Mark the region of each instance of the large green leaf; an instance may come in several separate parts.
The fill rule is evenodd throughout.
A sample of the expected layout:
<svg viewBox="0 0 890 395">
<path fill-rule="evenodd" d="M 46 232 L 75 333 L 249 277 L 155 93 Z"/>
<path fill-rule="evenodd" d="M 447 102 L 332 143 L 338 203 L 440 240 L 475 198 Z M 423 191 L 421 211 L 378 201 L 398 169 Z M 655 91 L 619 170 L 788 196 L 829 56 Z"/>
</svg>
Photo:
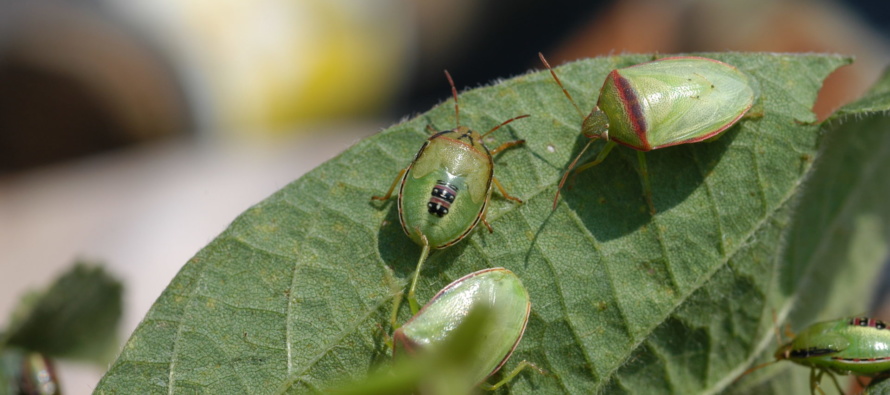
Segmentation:
<svg viewBox="0 0 890 395">
<path fill-rule="evenodd" d="M 807 181 L 823 133 L 810 109 L 823 79 L 849 59 L 830 55 L 723 54 L 705 54 L 735 65 L 753 77 L 761 93 L 762 116 L 750 116 L 714 142 L 674 147 L 647 153 L 657 215 L 651 218 L 643 198 L 633 150 L 618 147 L 604 163 L 578 176 L 554 212 L 551 203 L 561 174 L 586 141 L 578 135 L 581 119 L 546 72 L 533 73 L 461 94 L 461 122 L 482 132 L 520 113 L 532 115 L 492 134 L 492 145 L 522 137 L 527 143 L 497 156 L 495 173 L 511 194 L 526 200 L 521 206 L 494 195 L 488 218 L 496 232 L 477 231 L 456 246 L 432 253 L 419 280 L 418 297 L 423 302 L 452 280 L 485 267 L 504 266 L 517 273 L 531 293 L 533 308 L 527 331 L 506 370 L 526 358 L 549 372 L 547 376 L 524 372 L 502 391 L 521 393 L 660 392 L 690 393 L 722 390 L 771 344 L 773 311 L 782 319 L 795 306 L 793 321 L 805 325 L 832 305 L 836 315 L 862 305 L 865 290 L 878 268 L 860 250 L 873 251 L 887 225 L 887 209 L 875 205 L 867 216 L 858 202 L 876 203 L 888 184 L 872 168 L 888 167 L 870 151 L 847 157 L 833 151 L 833 146 L 882 149 L 839 120 L 826 138 L 827 159 Z M 451 101 L 365 140 L 242 214 L 227 230 L 186 264 L 155 304 L 97 388 L 98 392 L 300 393 L 323 390 L 345 379 L 359 379 L 389 358 L 378 328 L 387 323 L 392 299 L 407 284 L 420 251 L 400 230 L 395 203 L 370 202 L 370 196 L 384 192 L 400 169 L 407 165 L 427 136 L 426 124 L 442 129 L 455 127 Z M 582 108 L 591 108 L 607 71 L 652 59 L 644 54 L 584 60 L 556 69 Z M 852 288 L 859 293 L 835 303 L 833 297 Z M 856 270 L 856 280 L 846 284 L 848 270 Z M 887 145 L 886 129 L 874 135 Z"/>
</svg>

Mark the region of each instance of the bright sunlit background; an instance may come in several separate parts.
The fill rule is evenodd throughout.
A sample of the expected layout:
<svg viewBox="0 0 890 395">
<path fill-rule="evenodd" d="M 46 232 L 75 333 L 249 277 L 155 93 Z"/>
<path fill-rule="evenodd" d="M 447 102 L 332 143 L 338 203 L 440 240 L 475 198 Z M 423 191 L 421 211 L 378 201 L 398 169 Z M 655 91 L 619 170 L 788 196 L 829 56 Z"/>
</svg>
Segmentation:
<svg viewBox="0 0 890 395">
<path fill-rule="evenodd" d="M 862 94 L 890 62 L 888 1 L 749 0 L 726 2 L 683 0 L 590 1 L 583 8 L 568 0 L 492 2 L 459 0 L 61 0 L 33 2 L 0 0 L 0 331 L 23 292 L 46 286 L 78 257 L 101 262 L 125 282 L 125 310 L 120 335 L 125 340 L 181 266 L 241 212 L 356 142 L 407 116 L 422 112 L 451 95 L 441 70 L 448 69 L 463 89 L 540 68 L 536 52 L 545 52 L 553 65 L 583 57 L 631 52 L 749 51 L 834 52 L 856 56 L 856 63 L 831 76 L 815 109 L 821 117 Z M 89 394 L 106 368 L 61 361 L 61 380 L 65 394 Z"/>
</svg>

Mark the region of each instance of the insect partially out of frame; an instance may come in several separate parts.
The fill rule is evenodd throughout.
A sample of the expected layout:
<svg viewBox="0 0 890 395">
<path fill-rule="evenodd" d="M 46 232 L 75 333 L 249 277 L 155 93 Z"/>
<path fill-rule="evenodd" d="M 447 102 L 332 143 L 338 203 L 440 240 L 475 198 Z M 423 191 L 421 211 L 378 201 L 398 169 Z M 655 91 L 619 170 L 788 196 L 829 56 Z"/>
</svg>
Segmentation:
<svg viewBox="0 0 890 395">
<path fill-rule="evenodd" d="M 617 143 L 637 151 L 643 193 L 652 215 L 656 214 L 644 152 L 676 145 L 694 143 L 714 138 L 738 122 L 752 107 L 758 95 L 750 78 L 733 66 L 713 59 L 692 56 L 670 57 L 610 71 L 602 86 L 596 106 L 586 117 L 541 53 L 539 57 L 583 120 L 581 133 L 590 140 L 569 166 L 559 185 L 553 205 L 555 209 L 562 188 L 573 169 L 577 173 L 601 163 Z M 592 142 L 599 139 L 608 141 L 593 161 L 574 168 Z"/>
<path fill-rule="evenodd" d="M 416 314 L 393 334 L 394 356 L 408 355 L 445 346 L 452 334 L 466 320 L 473 309 L 482 306 L 486 307 L 485 323 L 475 335 L 479 339 L 478 348 L 459 350 L 469 354 L 468 363 L 462 367 L 468 378 L 467 384 L 490 390 L 496 389 L 508 382 L 525 368 L 530 367 L 543 374 L 542 370 L 530 362 L 522 361 L 500 381 L 494 384 L 485 384 L 485 380 L 499 370 L 508 360 L 520 341 L 525 331 L 531 307 L 529 293 L 515 274 L 504 268 L 490 268 L 471 273 L 451 283 L 440 291 Z"/>
<path fill-rule="evenodd" d="M 754 367 L 745 372 L 744 375 L 779 361 L 786 360 L 811 368 L 810 381 L 811 393 L 822 392 L 818 385 L 826 373 L 834 383 L 840 393 L 844 393 L 834 374 L 874 377 L 890 376 L 890 333 L 885 322 L 869 317 L 852 317 L 813 324 L 802 331 L 790 341 L 781 345 L 774 354 L 775 360 Z"/>
<path fill-rule="evenodd" d="M 7 350 L 0 354 L 0 374 L 7 374 L 7 377 L 0 377 L 0 393 L 11 393 L 27 395 L 57 395 L 61 391 L 54 365 L 50 359 L 38 352 L 26 352 Z M 2 385 L 5 380 L 8 386 Z"/>
<path fill-rule="evenodd" d="M 507 120 L 483 134 L 461 125 L 457 91 L 450 74 L 446 71 L 446 76 L 450 84 L 454 101 L 456 125 L 455 129 L 437 132 L 427 139 L 410 164 L 400 172 L 384 196 L 373 196 L 372 200 L 388 200 L 398 184 L 398 211 L 401 227 L 411 240 L 423 247 L 408 293 L 408 298 L 413 314 L 418 311 L 415 290 L 421 268 L 431 249 L 444 249 L 464 239 L 481 221 L 492 232 L 492 228 L 486 219 L 488 205 L 492 192 L 492 186 L 496 186 L 505 198 L 520 203 L 520 199 L 509 195 L 493 173 L 494 168 L 493 155 L 511 147 L 524 143 L 524 140 L 509 141 L 492 150 L 486 147 L 483 140 L 489 134 L 514 121 L 529 116 L 524 114 Z"/>
</svg>

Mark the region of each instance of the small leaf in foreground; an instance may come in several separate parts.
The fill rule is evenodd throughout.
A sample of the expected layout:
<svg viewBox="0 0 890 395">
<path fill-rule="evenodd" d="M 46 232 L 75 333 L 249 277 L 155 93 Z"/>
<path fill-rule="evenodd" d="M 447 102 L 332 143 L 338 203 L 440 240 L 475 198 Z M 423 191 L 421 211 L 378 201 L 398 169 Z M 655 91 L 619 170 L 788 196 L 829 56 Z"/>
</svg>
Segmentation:
<svg viewBox="0 0 890 395">
<path fill-rule="evenodd" d="M 122 309 L 122 284 L 99 267 L 78 262 L 72 269 L 61 276 L 44 292 L 29 295 L 26 302 L 19 308 L 1 344 L 5 346 L 43 353 L 48 356 L 81 359 L 104 363 L 118 347 L 116 332 Z"/>
</svg>

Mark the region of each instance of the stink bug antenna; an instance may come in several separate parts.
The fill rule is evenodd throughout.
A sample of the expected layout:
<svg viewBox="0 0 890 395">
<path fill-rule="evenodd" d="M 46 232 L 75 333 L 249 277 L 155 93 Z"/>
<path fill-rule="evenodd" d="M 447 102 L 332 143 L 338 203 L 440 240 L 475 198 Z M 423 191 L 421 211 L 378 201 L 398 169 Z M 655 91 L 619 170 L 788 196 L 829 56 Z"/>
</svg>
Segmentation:
<svg viewBox="0 0 890 395">
<path fill-rule="evenodd" d="M 460 126 L 459 113 L 459 104 L 457 90 L 452 78 L 449 72 L 446 69 L 444 72 L 451 86 L 452 94 L 454 99 L 455 107 L 455 114 L 456 122 L 458 127 Z M 503 122 L 482 135 L 484 137 L 498 129 L 516 120 L 528 117 L 530 116 L 527 114 L 512 118 Z"/>
<path fill-rule="evenodd" d="M 561 81 L 556 74 L 541 52 L 539 52 L 539 57 L 550 73 L 556 82 L 560 87 L 565 95 L 570 101 L 580 116 L 583 118 L 585 117 L 583 113 L 575 102 L 570 94 L 561 82 Z"/>
<path fill-rule="evenodd" d="M 496 126 L 487 132 L 481 135 L 484 137 L 498 129 L 516 120 L 529 117 L 530 115 L 526 114 L 525 115 L 521 115 L 507 120 Z"/>
<path fill-rule="evenodd" d="M 460 127 L 458 96 L 456 88 L 452 78 L 449 72 L 446 69 L 444 72 L 449 82 L 451 87 L 452 93 L 454 99 L 455 111 L 456 126 Z"/>
<path fill-rule="evenodd" d="M 736 382 L 747 375 L 753 372 L 765 367 L 773 364 L 780 361 L 781 360 L 777 359 L 775 360 L 766 362 L 755 366 L 750 368 L 745 371 L 737 378 L 732 382 Z"/>
<path fill-rule="evenodd" d="M 777 345 L 782 346 L 784 342 L 782 335 L 780 331 L 777 316 L 774 310 L 772 312 L 773 328 L 776 339 Z M 793 339 L 795 335 L 790 328 L 790 324 L 786 323 L 784 327 L 784 333 L 785 337 L 789 339 Z M 790 349 L 785 351 L 784 359 L 788 359 L 790 353 Z"/>
<path fill-rule="evenodd" d="M 790 355 L 790 348 L 782 354 L 782 358 L 777 356 L 774 360 L 759 364 L 744 371 L 739 377 L 733 381 L 736 382 L 745 376 L 755 371 L 773 364 L 782 360 L 788 359 Z M 776 312 L 772 310 L 773 331 L 777 340 L 777 345 L 781 347 L 783 344 L 783 340 L 779 328 Z M 786 333 L 786 336 L 793 337 L 793 334 Z M 786 326 L 786 332 L 791 330 Z"/>
<path fill-rule="evenodd" d="M 772 313 L 773 329 L 776 339 L 777 345 L 781 347 L 787 341 L 783 339 L 783 334 L 780 330 L 780 326 L 778 320 L 776 312 L 773 309 Z M 789 340 L 794 338 L 795 336 L 791 329 L 790 324 L 786 322 L 784 326 L 784 337 Z M 791 348 L 785 350 L 783 355 L 783 359 L 789 359 Z"/>
<path fill-rule="evenodd" d="M 555 210 L 557 205 L 560 192 L 564 185 L 569 175 L 575 167 L 583 155 L 592 143 L 593 141 L 598 140 L 594 138 L 589 140 L 588 142 L 576 158 L 573 160 L 564 174 L 558 186 L 556 195 L 553 202 L 552 210 Z"/>
</svg>

